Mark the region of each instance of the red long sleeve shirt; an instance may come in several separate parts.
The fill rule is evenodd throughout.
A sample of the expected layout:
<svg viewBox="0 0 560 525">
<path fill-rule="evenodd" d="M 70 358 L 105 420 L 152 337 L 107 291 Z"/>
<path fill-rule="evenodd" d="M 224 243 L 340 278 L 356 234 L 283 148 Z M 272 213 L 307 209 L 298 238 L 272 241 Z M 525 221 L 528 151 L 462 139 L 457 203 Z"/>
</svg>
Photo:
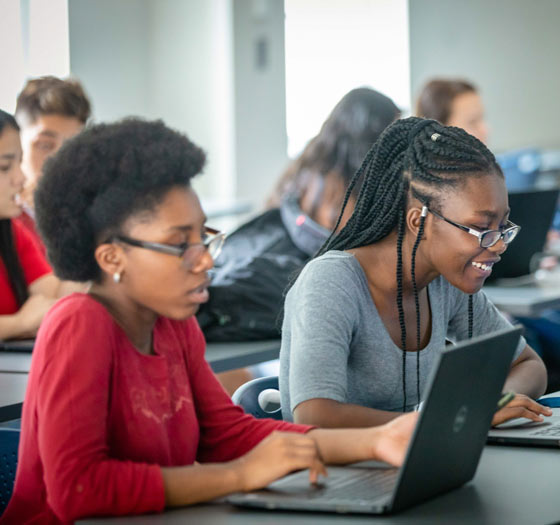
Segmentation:
<svg viewBox="0 0 560 525">
<path fill-rule="evenodd" d="M 14 220 L 24 226 L 29 233 L 33 238 L 37 246 L 40 250 L 43 256 L 46 257 L 46 249 L 40 236 L 37 230 L 34 218 L 32 216 L 30 211 L 24 208 L 21 214 Z"/>
<path fill-rule="evenodd" d="M 38 244 L 31 233 L 16 219 L 11 221 L 12 230 L 14 238 L 15 249 L 21 265 L 27 286 L 31 285 L 37 279 L 52 272 Z M 15 295 L 11 286 L 8 274 L 4 263 L 0 257 L 0 315 L 7 315 L 16 313 L 19 309 Z"/>
<path fill-rule="evenodd" d="M 258 420 L 244 414 L 231 400 L 219 383 L 204 358 L 205 341 L 194 317 L 182 322 L 159 318 L 153 330 L 154 355 L 145 355 L 137 351 L 104 307 L 88 295 L 74 294 L 59 301 L 46 316 L 37 337 L 24 405 L 18 467 L 12 499 L 2 519 L 2 523 L 53 523 L 70 522 L 80 517 L 98 515 L 120 515 L 162 511 L 164 507 L 164 488 L 160 466 L 190 465 L 195 461 L 206 462 L 228 461 L 243 455 L 274 430 L 307 431 L 309 427 L 270 420 Z"/>
</svg>

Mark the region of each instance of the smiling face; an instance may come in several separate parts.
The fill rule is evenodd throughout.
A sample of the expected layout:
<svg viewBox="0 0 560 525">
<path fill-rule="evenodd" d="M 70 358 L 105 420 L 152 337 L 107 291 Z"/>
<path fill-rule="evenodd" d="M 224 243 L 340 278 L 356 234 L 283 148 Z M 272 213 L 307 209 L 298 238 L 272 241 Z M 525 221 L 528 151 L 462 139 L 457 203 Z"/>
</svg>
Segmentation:
<svg viewBox="0 0 560 525">
<path fill-rule="evenodd" d="M 23 150 L 23 160 L 22 167 L 27 180 L 26 184 L 32 193 L 41 174 L 44 162 L 60 148 L 64 142 L 79 133 L 85 125 L 78 118 L 55 114 L 40 115 L 35 121 L 22 127 L 21 137 Z"/>
<path fill-rule="evenodd" d="M 24 177 L 21 168 L 22 151 L 19 136 L 19 132 L 10 126 L 5 126 L 3 130 L 0 134 L 0 218 L 4 219 L 17 217 L 22 211 L 19 195 L 22 190 L 24 182 Z"/>
<path fill-rule="evenodd" d="M 118 243 L 122 256 L 120 271 L 122 275 L 121 281 L 117 285 L 119 293 L 124 294 L 128 302 L 132 307 L 146 310 L 158 315 L 178 320 L 187 318 L 195 314 L 201 304 L 208 300 L 209 277 L 207 272 L 213 267 L 213 259 L 206 250 L 190 269 L 182 257 L 162 253 L 139 247 L 130 246 Z M 190 188 L 177 187 L 170 190 L 164 197 L 155 211 L 131 217 L 122 228 L 122 234 L 138 240 L 177 245 L 184 243 L 200 243 L 206 219 L 196 193 Z"/>
<path fill-rule="evenodd" d="M 485 280 L 491 273 L 493 265 L 499 262 L 501 253 L 507 248 L 502 239 L 489 249 L 480 247 L 478 238 L 448 223 L 432 214 L 428 214 L 426 221 L 426 231 L 428 235 L 428 242 L 422 242 L 424 253 L 430 261 L 433 268 L 455 287 L 469 294 L 475 293 L 481 289 Z M 508 196 L 503 177 L 493 174 L 476 178 L 470 176 L 464 184 L 444 195 L 439 201 L 438 212 L 445 218 L 479 231 L 504 228 L 509 216 Z"/>
</svg>

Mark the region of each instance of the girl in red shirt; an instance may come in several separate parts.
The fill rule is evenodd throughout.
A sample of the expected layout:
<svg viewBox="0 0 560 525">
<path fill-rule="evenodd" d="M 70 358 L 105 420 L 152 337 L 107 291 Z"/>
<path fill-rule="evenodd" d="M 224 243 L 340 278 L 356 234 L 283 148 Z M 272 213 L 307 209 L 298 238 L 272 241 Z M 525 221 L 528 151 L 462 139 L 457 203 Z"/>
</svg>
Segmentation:
<svg viewBox="0 0 560 525">
<path fill-rule="evenodd" d="M 13 219 L 21 215 L 22 207 L 19 195 L 23 187 L 24 177 L 20 167 L 22 155 L 18 126 L 12 115 L 0 110 L 0 339 L 34 336 L 44 315 L 53 303 L 59 291 L 59 280 L 53 276 L 50 267 L 41 252 L 40 248 L 32 236 L 23 226 Z"/>
<path fill-rule="evenodd" d="M 38 224 L 57 274 L 67 280 L 93 282 L 87 294 L 74 294 L 58 302 L 46 317 L 37 337 L 24 405 L 18 469 L 13 495 L 3 523 L 66 523 L 85 516 L 134 514 L 210 500 L 233 492 L 257 489 L 294 470 L 309 468 L 311 482 L 325 472 L 324 464 L 379 459 L 401 465 L 416 418 L 413 413 L 376 428 L 324 430 L 278 421 L 253 419 L 232 403 L 204 359 L 205 341 L 194 316 L 200 304 L 208 299 L 209 272 L 224 237 L 205 225 L 206 219 L 190 180 L 203 169 L 205 154 L 186 137 L 157 122 L 128 120 L 115 124 L 93 126 L 67 143 L 46 165 L 34 199 Z"/>
</svg>

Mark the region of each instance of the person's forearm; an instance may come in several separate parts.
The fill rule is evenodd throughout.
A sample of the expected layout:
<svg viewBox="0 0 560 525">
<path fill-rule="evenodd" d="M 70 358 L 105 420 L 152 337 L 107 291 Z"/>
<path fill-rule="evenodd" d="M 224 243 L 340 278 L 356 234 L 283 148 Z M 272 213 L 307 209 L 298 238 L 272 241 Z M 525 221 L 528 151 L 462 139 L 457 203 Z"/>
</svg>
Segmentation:
<svg viewBox="0 0 560 525">
<path fill-rule="evenodd" d="M 0 340 L 5 340 L 17 338 L 22 338 L 31 337 L 35 334 L 32 333 L 19 322 L 18 314 L 14 314 L 12 315 L 0 315 Z"/>
<path fill-rule="evenodd" d="M 183 506 L 208 501 L 235 492 L 243 490 L 240 479 L 235 468 L 235 461 L 225 463 L 196 465 L 181 467 L 161 467 L 164 482 L 166 506 L 170 507 Z"/>
<path fill-rule="evenodd" d="M 361 429 L 314 429 L 308 432 L 308 435 L 314 438 L 320 451 L 321 457 L 325 464 L 345 464 L 370 459 L 372 459 L 378 438 L 379 430 L 375 428 L 367 429 L 359 428 Z"/>
<path fill-rule="evenodd" d="M 546 390 L 547 382 L 547 373 L 544 364 L 539 360 L 528 359 L 519 363 L 512 368 L 505 383 L 504 391 L 512 391 L 520 394 L 524 394 L 535 399 L 543 395 Z"/>
<path fill-rule="evenodd" d="M 388 422 L 398 417 L 402 413 L 374 409 L 352 404 L 347 404 L 325 399 L 312 399 L 297 406 L 294 412 L 294 422 L 301 424 L 306 424 L 316 426 L 323 428 L 359 428 L 377 426 Z"/>
</svg>

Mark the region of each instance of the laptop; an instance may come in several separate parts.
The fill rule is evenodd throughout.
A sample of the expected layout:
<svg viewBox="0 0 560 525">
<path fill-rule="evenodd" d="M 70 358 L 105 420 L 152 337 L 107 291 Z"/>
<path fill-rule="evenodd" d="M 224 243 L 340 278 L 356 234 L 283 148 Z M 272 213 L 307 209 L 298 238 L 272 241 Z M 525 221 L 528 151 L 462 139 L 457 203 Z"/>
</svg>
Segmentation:
<svg viewBox="0 0 560 525">
<path fill-rule="evenodd" d="M 552 408 L 553 415 L 545 418 L 544 422 L 532 422 L 526 419 L 522 418 L 511 420 L 490 430 L 488 437 L 488 444 L 539 446 L 560 448 L 560 408 Z"/>
<path fill-rule="evenodd" d="M 400 469 L 373 462 L 363 462 L 344 467 L 328 466 L 329 476 L 317 486 L 310 486 L 307 471 L 299 471 L 274 482 L 265 489 L 245 494 L 234 494 L 225 499 L 232 504 L 257 508 L 350 513 L 384 514 L 399 511 L 460 486 L 473 478 L 486 440 L 489 427 L 521 333 L 521 328 L 512 328 L 472 339 L 441 351 L 426 387 L 423 406 L 403 464 Z"/>
<path fill-rule="evenodd" d="M 510 220 L 521 226 L 521 230 L 511 246 L 501 256 L 501 261 L 493 267 L 491 275 L 487 278 L 487 282 L 502 279 L 516 278 L 529 275 L 536 269 L 531 264 L 533 255 L 543 251 L 546 241 L 547 233 L 551 226 L 557 206 L 559 192 L 557 188 L 547 190 L 540 190 L 509 192 L 509 204 L 511 211 Z"/>
</svg>

